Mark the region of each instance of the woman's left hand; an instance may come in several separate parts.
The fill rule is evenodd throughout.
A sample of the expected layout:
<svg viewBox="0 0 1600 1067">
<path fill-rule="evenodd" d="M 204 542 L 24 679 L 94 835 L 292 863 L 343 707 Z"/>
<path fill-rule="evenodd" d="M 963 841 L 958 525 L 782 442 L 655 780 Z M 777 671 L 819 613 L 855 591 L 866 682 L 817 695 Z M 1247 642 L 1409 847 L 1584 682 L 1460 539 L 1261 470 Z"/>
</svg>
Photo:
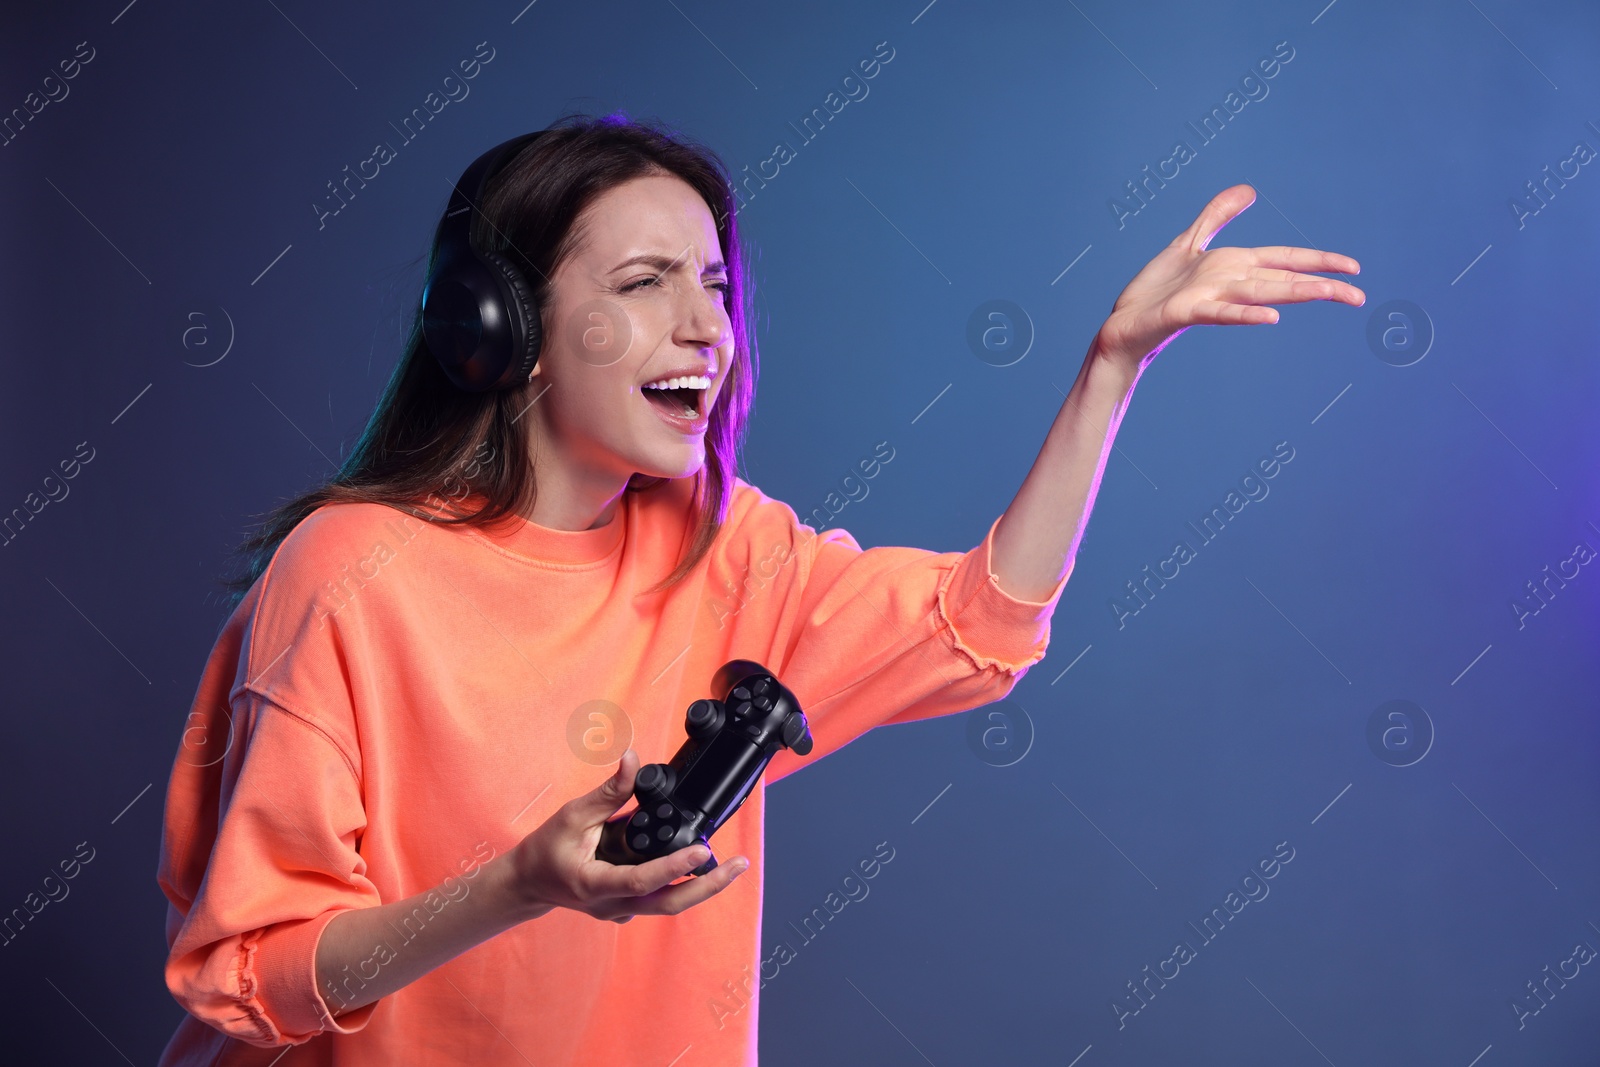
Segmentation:
<svg viewBox="0 0 1600 1067">
<path fill-rule="evenodd" d="M 1269 305 L 1327 299 L 1362 306 L 1366 294 L 1351 284 L 1301 273 L 1307 271 L 1359 273 L 1358 261 L 1346 255 L 1293 246 L 1206 248 L 1221 228 L 1254 202 L 1255 190 L 1246 183 L 1223 190 L 1207 204 L 1195 220 L 1137 274 L 1119 296 L 1094 341 L 1094 353 L 1126 369 L 1141 371 L 1170 341 L 1190 326 L 1200 324 L 1232 325 L 1277 323 L 1280 314 Z"/>
</svg>

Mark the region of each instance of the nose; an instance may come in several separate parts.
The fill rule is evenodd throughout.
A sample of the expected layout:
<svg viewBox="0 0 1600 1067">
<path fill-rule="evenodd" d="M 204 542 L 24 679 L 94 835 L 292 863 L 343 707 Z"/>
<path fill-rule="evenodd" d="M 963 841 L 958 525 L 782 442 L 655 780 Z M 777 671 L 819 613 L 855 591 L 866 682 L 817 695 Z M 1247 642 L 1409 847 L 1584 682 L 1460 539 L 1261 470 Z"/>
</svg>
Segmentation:
<svg viewBox="0 0 1600 1067">
<path fill-rule="evenodd" d="M 687 295 L 685 306 L 681 306 L 675 340 L 682 345 L 699 349 L 720 349 L 731 339 L 731 322 L 720 291 L 700 286 L 690 286 L 692 291 Z"/>
</svg>

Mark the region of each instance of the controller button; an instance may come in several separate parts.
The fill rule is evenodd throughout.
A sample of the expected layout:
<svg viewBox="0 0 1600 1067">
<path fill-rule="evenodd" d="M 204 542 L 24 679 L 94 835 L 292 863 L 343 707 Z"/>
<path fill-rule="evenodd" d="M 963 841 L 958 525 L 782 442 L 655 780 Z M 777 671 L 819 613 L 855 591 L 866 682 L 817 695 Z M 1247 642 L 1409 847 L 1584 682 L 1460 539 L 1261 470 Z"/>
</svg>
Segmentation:
<svg viewBox="0 0 1600 1067">
<path fill-rule="evenodd" d="M 748 701 L 752 695 L 746 687 L 741 685 L 732 690 L 730 695 L 733 700 L 741 702 Z"/>
<path fill-rule="evenodd" d="M 752 704 L 747 700 L 742 700 L 734 705 L 732 712 L 735 718 L 741 718 L 749 716 Z"/>
<path fill-rule="evenodd" d="M 663 819 L 670 818 L 673 813 L 673 806 L 669 803 L 662 803 L 656 808 L 655 812 L 656 816 Z"/>
<path fill-rule="evenodd" d="M 746 727 L 747 734 L 752 738 L 759 738 L 762 732 L 761 728 L 756 725 L 752 724 Z"/>
<path fill-rule="evenodd" d="M 662 825 L 656 831 L 656 835 L 657 839 L 663 842 L 669 841 L 676 834 L 676 828 L 669 825 Z"/>
<path fill-rule="evenodd" d="M 630 825 L 636 828 L 643 828 L 649 825 L 650 820 L 650 816 L 648 812 L 641 810 L 634 815 L 630 821 Z"/>
<path fill-rule="evenodd" d="M 644 834 L 636 834 L 631 841 L 632 847 L 637 851 L 642 851 L 648 847 L 650 843 L 650 838 Z"/>
</svg>

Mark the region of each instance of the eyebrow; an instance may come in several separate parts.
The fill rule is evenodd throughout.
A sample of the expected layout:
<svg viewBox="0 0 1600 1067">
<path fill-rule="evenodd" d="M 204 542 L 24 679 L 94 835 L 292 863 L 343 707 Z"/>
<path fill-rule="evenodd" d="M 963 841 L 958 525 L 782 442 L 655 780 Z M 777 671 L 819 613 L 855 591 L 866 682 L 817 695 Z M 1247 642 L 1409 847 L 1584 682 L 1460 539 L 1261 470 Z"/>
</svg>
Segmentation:
<svg viewBox="0 0 1600 1067">
<path fill-rule="evenodd" d="M 649 265 L 663 272 L 670 270 L 678 263 L 682 261 L 683 257 L 674 258 L 656 254 L 642 254 L 630 258 L 611 269 L 610 273 L 615 273 L 633 265 Z M 707 263 L 702 272 L 704 274 L 727 273 L 725 262 L 719 259 Z"/>
</svg>

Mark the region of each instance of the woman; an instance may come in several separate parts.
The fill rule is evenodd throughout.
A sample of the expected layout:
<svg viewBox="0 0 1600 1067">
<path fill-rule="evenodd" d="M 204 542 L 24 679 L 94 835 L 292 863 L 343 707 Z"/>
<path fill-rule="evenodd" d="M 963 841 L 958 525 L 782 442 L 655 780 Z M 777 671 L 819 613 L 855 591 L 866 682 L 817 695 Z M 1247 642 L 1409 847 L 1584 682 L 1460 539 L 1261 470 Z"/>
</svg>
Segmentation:
<svg viewBox="0 0 1600 1067">
<path fill-rule="evenodd" d="M 727 175 L 711 153 L 658 129 L 617 118 L 565 120 L 521 149 L 490 179 L 471 219 L 472 248 L 502 255 L 524 279 L 543 337 L 482 386 L 420 315 L 407 349 L 358 446 L 333 481 L 279 508 L 252 541 L 240 600 L 209 658 L 169 784 L 160 879 L 169 900 L 167 985 L 187 1011 L 162 1064 L 755 1064 L 759 971 L 763 785 L 715 837 L 720 866 L 683 881 L 708 855 L 702 846 L 629 868 L 594 859 L 601 825 L 629 802 L 640 751 L 663 761 L 682 743 L 684 711 L 728 658 L 758 660 L 795 692 L 816 741 L 808 758 L 783 750 L 766 770 L 769 783 L 878 726 L 964 711 L 1002 698 L 1042 655 L 1113 438 L 1138 378 L 1158 350 L 1189 325 L 1276 322 L 1271 305 L 1324 298 L 1362 304 L 1360 289 L 1300 272 L 1360 270 L 1349 257 L 1302 248 L 1206 249 L 1217 230 L 1254 200 L 1244 184 L 1223 191 L 1119 296 L 1018 495 L 974 550 L 862 549 L 843 529 L 819 533 L 734 473 L 758 372 L 743 260 Z"/>
</svg>

